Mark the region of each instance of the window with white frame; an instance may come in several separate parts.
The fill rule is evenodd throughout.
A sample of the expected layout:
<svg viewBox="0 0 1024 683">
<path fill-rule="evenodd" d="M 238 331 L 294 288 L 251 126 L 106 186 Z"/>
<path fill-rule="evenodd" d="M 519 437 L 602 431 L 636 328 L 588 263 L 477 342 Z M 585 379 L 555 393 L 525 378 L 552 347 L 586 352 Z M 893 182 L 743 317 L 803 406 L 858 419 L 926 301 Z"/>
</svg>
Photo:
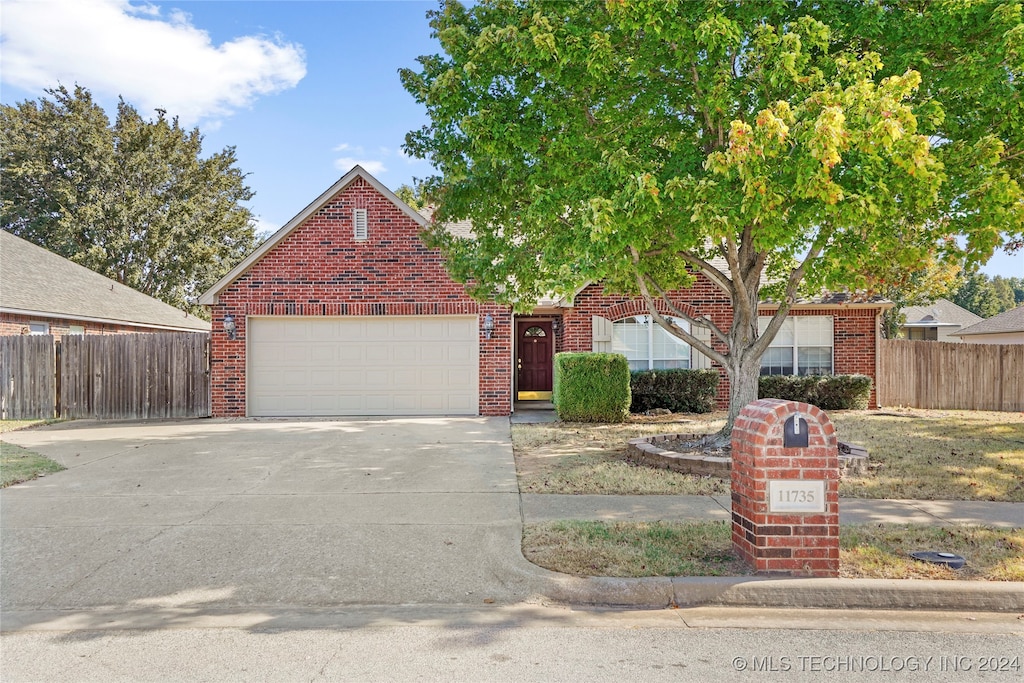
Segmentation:
<svg viewBox="0 0 1024 683">
<path fill-rule="evenodd" d="M 50 327 L 48 322 L 32 321 L 29 323 L 30 335 L 46 335 L 50 333 Z"/>
<path fill-rule="evenodd" d="M 833 374 L 833 316 L 791 316 L 786 319 L 761 359 L 761 375 L 814 375 Z M 759 321 L 759 333 L 763 334 L 771 319 L 771 316 L 760 316 Z"/>
<path fill-rule="evenodd" d="M 85 335 L 85 327 L 80 325 L 70 325 L 68 335 Z"/>
<path fill-rule="evenodd" d="M 665 330 L 649 316 L 636 316 L 613 322 L 612 352 L 624 354 L 629 362 L 630 370 L 664 369 L 679 368 L 687 369 L 691 367 L 691 350 L 689 345 Z M 689 331 L 689 325 L 686 321 L 674 318 L 668 318 L 684 330 Z"/>
</svg>

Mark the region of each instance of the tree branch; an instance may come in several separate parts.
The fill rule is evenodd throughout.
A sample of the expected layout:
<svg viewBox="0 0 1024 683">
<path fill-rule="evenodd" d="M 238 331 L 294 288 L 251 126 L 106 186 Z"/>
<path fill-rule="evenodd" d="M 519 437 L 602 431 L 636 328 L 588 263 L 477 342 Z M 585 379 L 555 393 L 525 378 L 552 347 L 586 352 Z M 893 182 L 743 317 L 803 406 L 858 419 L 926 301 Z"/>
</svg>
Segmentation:
<svg viewBox="0 0 1024 683">
<path fill-rule="evenodd" d="M 690 345 L 701 353 L 722 365 L 727 366 L 727 357 L 690 333 L 673 324 L 658 312 L 654 298 L 651 294 L 645 277 L 639 269 L 639 251 L 631 245 L 630 249 L 635 269 L 637 285 L 652 317 L 661 327 Z M 681 317 L 694 323 L 698 322 L 691 317 L 679 311 Z M 706 325 L 707 321 L 702 321 L 698 324 Z M 671 308 L 670 302 L 665 299 Z"/>
</svg>

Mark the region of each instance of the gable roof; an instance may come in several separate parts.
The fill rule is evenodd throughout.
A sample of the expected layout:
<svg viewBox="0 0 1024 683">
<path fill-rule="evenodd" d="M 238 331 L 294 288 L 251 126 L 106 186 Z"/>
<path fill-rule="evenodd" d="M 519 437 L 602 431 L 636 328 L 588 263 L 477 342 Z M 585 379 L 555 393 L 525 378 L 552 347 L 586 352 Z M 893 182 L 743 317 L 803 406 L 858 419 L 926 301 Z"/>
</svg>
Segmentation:
<svg viewBox="0 0 1024 683">
<path fill-rule="evenodd" d="M 180 331 L 210 331 L 210 323 L 97 273 L 8 232 L 0 230 L 0 311 L 49 318 L 61 318 Z"/>
<path fill-rule="evenodd" d="M 938 298 L 931 304 L 919 306 L 908 306 L 901 309 L 906 319 L 904 327 L 954 327 L 963 328 L 981 322 L 983 318 L 944 298 Z"/>
<path fill-rule="evenodd" d="M 429 224 L 428 220 L 415 211 L 360 166 L 356 165 L 347 173 L 266 240 L 200 297 L 199 303 L 205 305 L 214 305 L 220 293 L 271 250 L 286 238 L 307 219 L 321 209 L 340 192 L 358 178 L 362 178 L 376 190 L 413 220 L 422 228 L 426 228 Z"/>
<path fill-rule="evenodd" d="M 1024 332 L 1024 305 L 1021 305 L 958 331 L 949 336 L 967 336 L 987 334 L 999 334 Z"/>
</svg>

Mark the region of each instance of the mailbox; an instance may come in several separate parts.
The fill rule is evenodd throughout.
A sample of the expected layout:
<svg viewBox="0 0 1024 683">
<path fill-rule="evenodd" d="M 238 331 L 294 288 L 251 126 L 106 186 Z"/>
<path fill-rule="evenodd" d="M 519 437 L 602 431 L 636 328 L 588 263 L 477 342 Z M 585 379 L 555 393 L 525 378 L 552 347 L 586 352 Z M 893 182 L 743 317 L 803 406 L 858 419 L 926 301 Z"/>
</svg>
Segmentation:
<svg viewBox="0 0 1024 683">
<path fill-rule="evenodd" d="M 788 448 L 808 448 L 808 431 L 807 422 L 798 413 L 789 417 L 784 423 L 783 440 L 783 447 Z"/>
</svg>

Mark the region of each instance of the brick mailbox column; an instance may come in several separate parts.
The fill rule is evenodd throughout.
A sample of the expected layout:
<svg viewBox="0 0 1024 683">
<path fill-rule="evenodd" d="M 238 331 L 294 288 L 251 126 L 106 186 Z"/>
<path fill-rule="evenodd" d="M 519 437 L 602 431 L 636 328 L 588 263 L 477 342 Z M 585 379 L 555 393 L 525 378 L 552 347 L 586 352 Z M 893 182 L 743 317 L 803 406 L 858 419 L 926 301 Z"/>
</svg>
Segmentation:
<svg viewBox="0 0 1024 683">
<path fill-rule="evenodd" d="M 839 569 L 838 500 L 839 466 L 837 440 L 832 423 L 823 411 L 809 404 L 773 399 L 761 399 L 746 406 L 736 420 L 731 440 L 732 454 L 731 483 L 733 544 L 742 557 L 761 574 L 784 574 L 798 576 L 837 577 Z"/>
</svg>

